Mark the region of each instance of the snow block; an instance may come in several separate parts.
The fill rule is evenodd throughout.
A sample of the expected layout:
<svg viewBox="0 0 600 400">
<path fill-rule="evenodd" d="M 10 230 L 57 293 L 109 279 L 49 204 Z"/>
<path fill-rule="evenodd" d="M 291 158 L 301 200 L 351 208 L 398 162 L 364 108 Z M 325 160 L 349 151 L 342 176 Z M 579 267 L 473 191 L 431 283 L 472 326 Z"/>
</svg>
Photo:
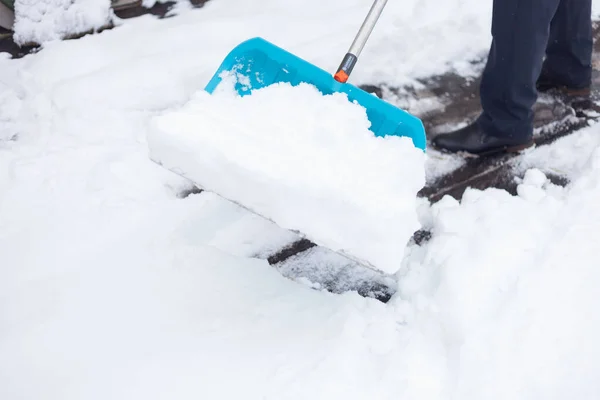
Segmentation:
<svg viewBox="0 0 600 400">
<path fill-rule="evenodd" d="M 153 119 L 147 139 L 151 159 L 209 191 L 214 192 L 274 222 L 283 228 L 298 232 L 314 242 L 380 271 L 392 273 L 399 269 L 406 244 L 420 227 L 416 213 L 417 193 L 425 182 L 425 152 L 414 146 L 411 138 L 404 136 L 376 136 L 369 130 L 370 124 L 365 108 L 348 100 L 347 94 L 337 92 L 325 95 L 312 85 L 280 83 L 252 91 L 251 95 L 240 96 L 236 89 L 240 82 L 232 75 L 223 75 L 221 83 L 211 94 L 202 90 L 180 109 L 168 111 Z"/>
</svg>

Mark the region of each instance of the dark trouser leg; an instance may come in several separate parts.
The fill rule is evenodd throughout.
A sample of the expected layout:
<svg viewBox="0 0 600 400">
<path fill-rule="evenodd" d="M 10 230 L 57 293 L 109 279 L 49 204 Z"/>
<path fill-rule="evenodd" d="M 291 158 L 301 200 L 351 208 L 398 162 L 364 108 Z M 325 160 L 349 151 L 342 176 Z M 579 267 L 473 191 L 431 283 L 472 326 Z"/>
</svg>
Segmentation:
<svg viewBox="0 0 600 400">
<path fill-rule="evenodd" d="M 575 89 L 590 87 L 592 70 L 591 64 L 593 48 L 592 25 L 591 15 L 592 5 L 592 0 L 561 0 L 551 25 L 550 36 L 546 52 L 547 57 L 543 67 L 543 79 Z"/>
<path fill-rule="evenodd" d="M 516 140 L 529 138 L 533 131 L 533 113 L 532 108 L 537 99 L 536 82 L 541 70 L 549 35 L 549 28 L 559 4 L 559 0 L 494 0 L 493 6 L 492 33 L 493 39 L 487 63 L 483 75 L 480 89 L 483 112 L 478 121 L 482 130 L 491 135 Z"/>
</svg>

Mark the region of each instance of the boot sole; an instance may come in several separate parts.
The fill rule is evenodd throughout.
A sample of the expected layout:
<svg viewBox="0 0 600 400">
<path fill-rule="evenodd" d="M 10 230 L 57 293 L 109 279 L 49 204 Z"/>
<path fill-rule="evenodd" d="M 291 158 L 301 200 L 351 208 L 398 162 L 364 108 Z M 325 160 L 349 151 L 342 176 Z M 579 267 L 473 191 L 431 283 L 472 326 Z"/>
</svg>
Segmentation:
<svg viewBox="0 0 600 400">
<path fill-rule="evenodd" d="M 472 153 L 465 151 L 458 151 L 454 152 L 443 148 L 438 148 L 434 146 L 432 147 L 436 150 L 446 154 L 456 154 L 466 158 L 475 158 L 492 156 L 502 154 L 510 154 L 519 153 L 525 150 L 535 147 L 535 143 L 533 140 L 530 142 L 513 146 L 505 146 L 499 147 L 486 151 L 479 153 Z"/>
<path fill-rule="evenodd" d="M 532 139 L 532 141 L 524 144 L 512 146 L 505 146 L 496 148 L 486 151 L 479 153 L 466 153 L 474 157 L 484 157 L 491 156 L 499 154 L 509 154 L 520 153 L 525 150 L 535 147 L 535 143 Z"/>
<path fill-rule="evenodd" d="M 581 98 L 589 98 L 592 92 L 591 88 L 573 89 L 567 87 L 561 86 L 555 86 L 551 87 L 546 87 L 538 89 L 538 93 L 561 98 L 561 99 L 565 100 Z"/>
</svg>

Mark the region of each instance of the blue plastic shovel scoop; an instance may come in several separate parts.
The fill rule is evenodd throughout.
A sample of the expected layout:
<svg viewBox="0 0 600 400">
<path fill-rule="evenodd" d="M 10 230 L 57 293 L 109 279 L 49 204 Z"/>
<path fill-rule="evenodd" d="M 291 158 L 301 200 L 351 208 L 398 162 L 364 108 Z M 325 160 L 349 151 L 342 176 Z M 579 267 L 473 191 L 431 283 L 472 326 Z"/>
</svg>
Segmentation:
<svg viewBox="0 0 600 400">
<path fill-rule="evenodd" d="M 241 96 L 251 94 L 252 90 L 258 89 L 280 82 L 296 85 L 303 82 L 311 84 L 324 94 L 339 92 L 346 93 L 350 101 L 355 102 L 364 107 L 371 125 L 370 130 L 377 136 L 393 135 L 410 137 L 415 147 L 426 150 L 426 139 L 424 127 L 420 119 L 365 91 L 351 84 L 346 83 L 364 46 L 388 0 L 375 0 L 353 43 L 343 59 L 337 72 L 333 75 L 261 38 L 254 38 L 241 43 L 229 53 L 205 89 L 208 93 L 212 93 L 220 83 L 223 72 L 235 73 L 238 78 L 235 89 Z"/>
</svg>

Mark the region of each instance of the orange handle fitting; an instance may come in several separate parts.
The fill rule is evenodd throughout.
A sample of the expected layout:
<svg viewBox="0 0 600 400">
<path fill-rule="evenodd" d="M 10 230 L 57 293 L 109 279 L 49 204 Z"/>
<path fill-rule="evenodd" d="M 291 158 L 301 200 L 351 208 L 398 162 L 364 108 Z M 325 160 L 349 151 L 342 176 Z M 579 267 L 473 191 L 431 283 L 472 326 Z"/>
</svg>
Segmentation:
<svg viewBox="0 0 600 400">
<path fill-rule="evenodd" d="M 334 76 L 335 80 L 342 83 L 346 83 L 357 61 L 357 56 L 351 53 L 347 53 L 339 66 L 338 71 Z"/>
<path fill-rule="evenodd" d="M 363 48 L 386 4 L 388 0 L 374 0 L 368 14 L 365 19 L 348 51 L 336 73 L 333 78 L 339 82 L 344 83 L 347 81 L 361 53 Z"/>
<path fill-rule="evenodd" d="M 349 77 L 349 76 L 345 71 L 341 70 L 340 70 L 334 75 L 334 79 L 339 82 L 344 83 L 346 83 Z"/>
</svg>

